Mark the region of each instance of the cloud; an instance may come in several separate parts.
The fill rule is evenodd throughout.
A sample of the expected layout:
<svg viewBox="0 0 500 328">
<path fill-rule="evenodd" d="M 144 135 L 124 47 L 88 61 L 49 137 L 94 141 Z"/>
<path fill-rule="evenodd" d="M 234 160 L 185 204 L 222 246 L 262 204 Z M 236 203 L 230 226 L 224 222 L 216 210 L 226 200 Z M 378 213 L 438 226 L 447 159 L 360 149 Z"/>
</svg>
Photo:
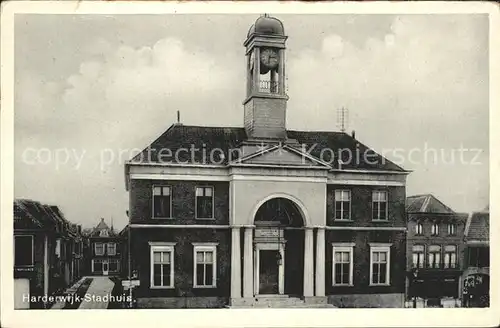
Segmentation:
<svg viewBox="0 0 500 328">
<path fill-rule="evenodd" d="M 77 71 L 62 82 L 50 81 L 32 71 L 20 71 L 16 76 L 16 178 L 16 195 L 67 205 L 70 214 L 82 222 L 103 216 L 125 221 L 123 214 L 128 205 L 123 182 L 123 164 L 118 162 L 103 169 L 98 165 L 103 149 L 124 150 L 121 160 L 128 159 L 126 150 L 145 147 L 176 120 L 176 110 L 181 111 L 181 120 L 186 124 L 232 126 L 243 124 L 243 100 L 246 81 L 244 59 L 234 51 L 219 56 L 193 43 L 185 43 L 179 38 L 167 37 L 150 46 L 133 47 L 97 37 L 93 42 L 81 49 L 87 56 Z M 468 147 L 488 147 L 487 52 L 484 28 L 471 16 L 418 16 L 408 15 L 395 18 L 389 31 L 381 37 L 366 38 L 365 43 L 353 42 L 336 34 L 326 34 L 318 45 L 287 52 L 288 120 L 288 128 L 314 130 L 337 130 L 337 108 L 349 107 L 349 128 L 356 129 L 359 139 L 378 150 L 390 147 L 422 147 L 427 140 L 432 146 L 450 149 L 458 147 L 462 143 Z M 488 165 L 477 168 L 460 165 L 451 167 L 422 164 L 404 166 L 415 171 L 409 178 L 409 193 L 434 192 L 452 207 L 469 210 L 483 207 L 488 194 Z M 28 147 L 72 148 L 80 153 L 85 150 L 85 157 L 80 168 L 75 170 L 73 161 L 56 170 L 50 165 L 33 167 L 22 163 L 22 151 Z M 43 176 L 51 181 L 37 188 L 29 186 Z M 480 196 L 464 197 L 470 187 Z M 448 190 L 460 190 L 462 194 L 451 195 Z M 481 158 L 486 163 L 488 156 L 487 148 Z M 60 193 L 68 187 L 72 192 Z"/>
</svg>

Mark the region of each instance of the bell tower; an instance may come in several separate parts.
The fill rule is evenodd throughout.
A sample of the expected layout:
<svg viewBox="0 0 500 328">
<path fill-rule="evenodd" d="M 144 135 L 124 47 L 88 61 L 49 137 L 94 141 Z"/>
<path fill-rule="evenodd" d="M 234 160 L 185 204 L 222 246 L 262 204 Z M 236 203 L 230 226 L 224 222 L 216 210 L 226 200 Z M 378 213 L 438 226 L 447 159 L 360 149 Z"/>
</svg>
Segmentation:
<svg viewBox="0 0 500 328">
<path fill-rule="evenodd" d="M 257 139 L 282 140 L 286 139 L 286 105 L 288 98 L 285 92 L 285 45 L 287 37 L 284 33 L 284 28 L 281 21 L 266 14 L 258 18 L 250 28 L 245 42 L 247 63 L 247 95 L 244 103 L 244 123 L 247 136 L 251 139 Z"/>
</svg>

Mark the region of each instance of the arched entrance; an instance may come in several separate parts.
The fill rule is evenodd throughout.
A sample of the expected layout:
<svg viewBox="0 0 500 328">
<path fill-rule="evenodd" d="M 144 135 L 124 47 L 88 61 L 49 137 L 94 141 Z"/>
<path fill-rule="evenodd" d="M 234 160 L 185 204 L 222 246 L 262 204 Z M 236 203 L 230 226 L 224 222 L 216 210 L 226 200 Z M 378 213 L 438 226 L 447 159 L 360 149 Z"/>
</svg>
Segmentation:
<svg viewBox="0 0 500 328">
<path fill-rule="evenodd" d="M 304 242 L 304 232 L 305 220 L 299 206 L 290 199 L 282 197 L 276 197 L 266 201 L 257 209 L 254 219 L 255 228 L 254 243 L 254 295 L 303 295 Z"/>
</svg>

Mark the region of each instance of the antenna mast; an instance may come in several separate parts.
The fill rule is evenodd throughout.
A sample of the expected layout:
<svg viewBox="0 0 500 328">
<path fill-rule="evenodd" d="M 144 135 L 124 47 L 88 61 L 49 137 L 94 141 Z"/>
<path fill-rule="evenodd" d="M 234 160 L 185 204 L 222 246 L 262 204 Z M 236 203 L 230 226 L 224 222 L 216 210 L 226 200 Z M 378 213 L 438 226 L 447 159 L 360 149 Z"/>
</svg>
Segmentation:
<svg viewBox="0 0 500 328">
<path fill-rule="evenodd" d="M 340 130 L 340 131 L 344 133 L 348 127 L 348 115 L 349 113 L 347 108 L 343 107 L 342 107 L 337 110 L 337 123 Z"/>
</svg>

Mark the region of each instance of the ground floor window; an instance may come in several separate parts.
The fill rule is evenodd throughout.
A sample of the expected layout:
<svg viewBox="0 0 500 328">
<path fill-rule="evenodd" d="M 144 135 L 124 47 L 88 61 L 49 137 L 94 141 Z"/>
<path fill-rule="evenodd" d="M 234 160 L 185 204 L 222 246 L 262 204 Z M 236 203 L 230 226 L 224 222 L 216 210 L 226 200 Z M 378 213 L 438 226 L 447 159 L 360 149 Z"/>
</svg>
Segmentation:
<svg viewBox="0 0 500 328">
<path fill-rule="evenodd" d="M 92 271 L 94 272 L 98 272 L 103 271 L 103 261 L 99 259 L 95 259 L 94 258 L 92 266 Z"/>
<path fill-rule="evenodd" d="M 353 286 L 353 245 L 343 244 L 333 244 L 333 280 L 333 285 L 342 285 Z"/>
<path fill-rule="evenodd" d="M 34 255 L 33 248 L 34 250 L 33 239 L 33 235 L 15 235 L 14 238 L 14 266 L 32 266 L 34 263 Z"/>
<path fill-rule="evenodd" d="M 173 288 L 174 282 L 174 244 L 159 244 L 151 243 L 151 255 L 150 253 L 151 261 L 151 279 L 150 283 L 152 288 Z"/>
<path fill-rule="evenodd" d="M 390 284 L 390 244 L 375 244 L 371 243 L 370 246 L 370 285 L 386 285 Z"/>
<path fill-rule="evenodd" d="M 119 270 L 119 260 L 115 259 L 110 259 L 109 262 L 109 271 L 116 272 L 120 271 Z"/>
<path fill-rule="evenodd" d="M 194 244 L 194 287 L 216 287 L 216 244 Z"/>
</svg>

